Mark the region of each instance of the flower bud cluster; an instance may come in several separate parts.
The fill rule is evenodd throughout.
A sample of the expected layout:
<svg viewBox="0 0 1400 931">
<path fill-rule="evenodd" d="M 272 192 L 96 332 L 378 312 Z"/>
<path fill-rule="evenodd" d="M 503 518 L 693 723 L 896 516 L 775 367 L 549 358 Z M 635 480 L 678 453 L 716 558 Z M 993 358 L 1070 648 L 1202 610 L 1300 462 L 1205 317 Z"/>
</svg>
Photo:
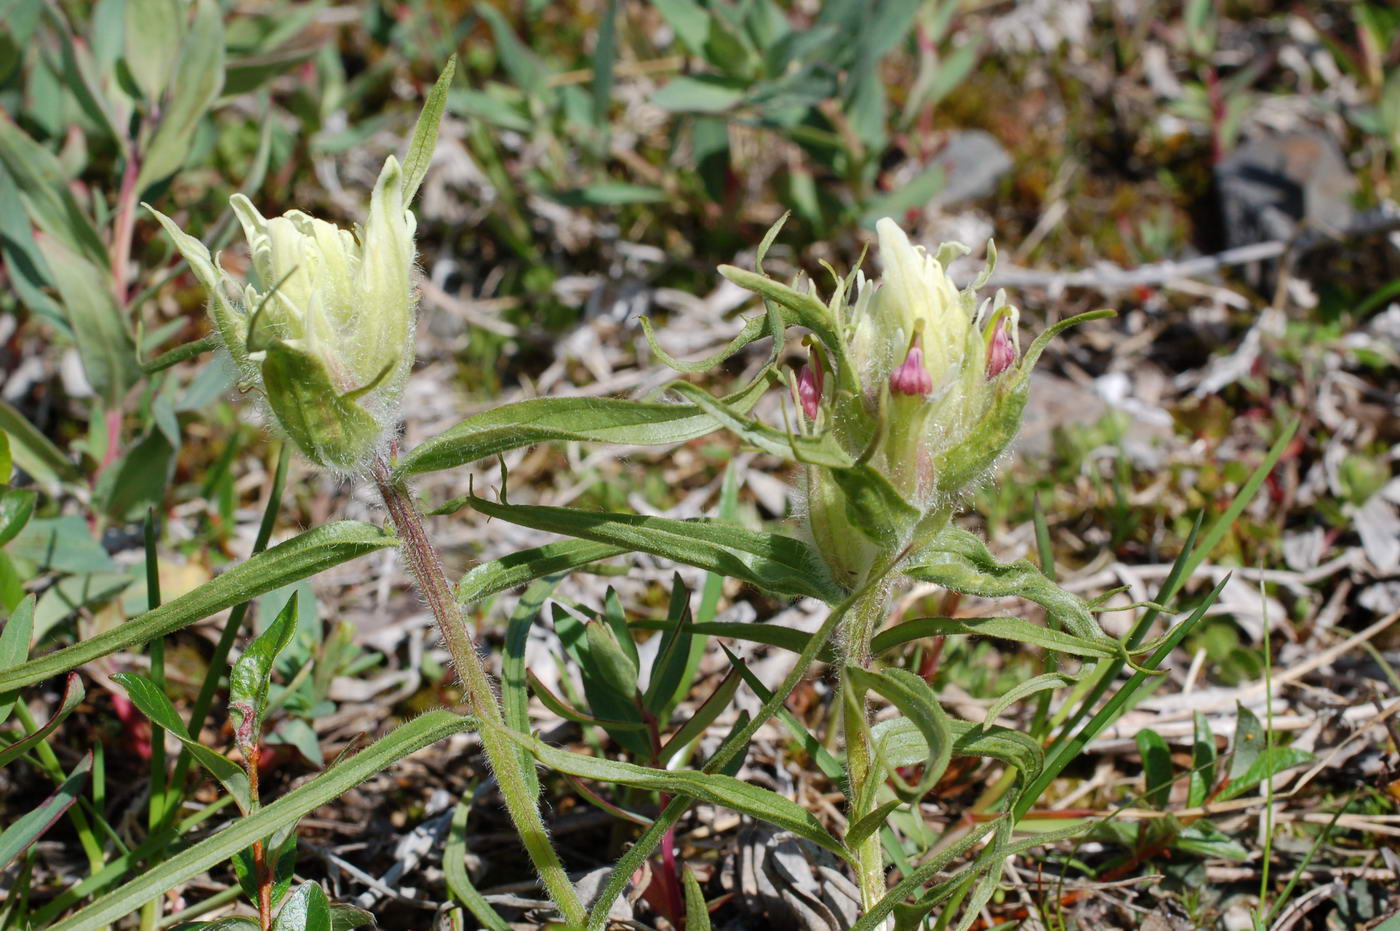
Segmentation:
<svg viewBox="0 0 1400 931">
<path fill-rule="evenodd" d="M 893 537 L 903 546 L 916 544 L 946 523 L 959 494 L 982 479 L 1020 428 L 1029 371 L 1023 371 L 1017 326 L 1020 312 L 999 293 L 978 303 L 977 290 L 990 275 L 996 252 L 991 249 L 987 268 L 976 283 L 959 291 L 945 272 L 948 261 L 970 251 L 959 243 L 944 244 L 932 255 L 912 243 L 895 222 L 885 218 L 876 225 L 883 273 L 877 281 L 856 274 L 854 302 L 837 301 L 837 328 L 844 344 L 837 354 L 851 370 L 847 379 L 821 370 L 828 357 L 814 353 L 798 383 L 804 415 L 814 427 L 826 430 L 849 455 L 879 472 L 907 506 L 908 525 L 892 535 L 886 527 L 875 533 L 853 521 L 848 492 L 824 465 L 807 466 L 808 526 L 831 567 L 847 584 L 856 581 Z M 824 382 L 847 386 L 813 398 Z"/>
<path fill-rule="evenodd" d="M 392 155 L 385 161 L 372 195 L 369 218 L 352 233 L 296 210 L 268 220 L 240 193 L 230 201 L 247 239 L 257 283 L 246 283 L 241 290 L 201 242 L 183 233 L 170 219 L 152 209 L 210 295 L 210 310 L 219 338 L 235 365 L 242 388 L 260 392 L 277 423 L 311 461 L 348 472 L 364 466 L 398 424 L 401 392 L 413 361 L 415 307 L 412 283 L 416 219 L 404 202 L 402 172 Z"/>
</svg>

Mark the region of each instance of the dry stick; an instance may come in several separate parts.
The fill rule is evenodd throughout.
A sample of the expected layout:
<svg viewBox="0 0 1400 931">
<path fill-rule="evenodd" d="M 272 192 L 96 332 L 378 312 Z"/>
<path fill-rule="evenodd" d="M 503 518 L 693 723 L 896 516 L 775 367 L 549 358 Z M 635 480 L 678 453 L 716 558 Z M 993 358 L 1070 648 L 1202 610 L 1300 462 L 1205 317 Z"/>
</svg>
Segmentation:
<svg viewBox="0 0 1400 931">
<path fill-rule="evenodd" d="M 549 840 L 535 797 L 528 785 L 517 749 L 499 731 L 506 725 L 494 687 L 478 653 L 464 617 L 447 580 L 438 553 L 429 540 L 420 515 L 404 484 L 394 478 L 383 456 L 376 456 L 370 470 L 401 541 L 400 547 L 421 594 L 433 615 L 475 712 L 487 725 L 478 732 L 512 821 L 544 885 L 568 924 L 581 927 L 585 920 L 585 910 Z"/>
<path fill-rule="evenodd" d="M 1287 254 L 1301 254 L 1336 240 L 1325 233 L 1309 230 L 1290 240 L 1274 240 L 1228 249 L 1217 254 L 1179 261 L 1167 261 L 1126 269 L 1116 266 L 1105 266 L 1073 272 L 1050 272 L 1008 266 L 997 270 L 989 283 L 994 286 L 1013 287 L 1039 287 L 1055 292 L 1071 287 L 1110 290 L 1165 284 L 1175 280 L 1211 274 L 1225 267 L 1278 258 Z M 1368 212 L 1339 233 L 1340 237 L 1367 236 L 1400 229 L 1400 217 L 1393 210 L 1379 209 Z"/>
</svg>

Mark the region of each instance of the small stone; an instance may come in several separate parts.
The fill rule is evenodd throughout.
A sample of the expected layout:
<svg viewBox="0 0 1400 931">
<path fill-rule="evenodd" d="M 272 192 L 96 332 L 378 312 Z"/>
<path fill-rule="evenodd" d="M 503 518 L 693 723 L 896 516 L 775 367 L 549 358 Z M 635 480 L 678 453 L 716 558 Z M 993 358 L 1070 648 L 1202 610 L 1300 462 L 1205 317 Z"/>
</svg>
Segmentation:
<svg viewBox="0 0 1400 931">
<path fill-rule="evenodd" d="M 1012 168 L 1012 159 L 1005 149 L 990 133 L 980 130 L 967 130 L 954 133 L 944 148 L 934 159 L 934 163 L 942 166 L 945 174 L 945 186 L 933 199 L 932 204 L 940 207 L 983 198 L 995 193 L 999 180 Z"/>
</svg>

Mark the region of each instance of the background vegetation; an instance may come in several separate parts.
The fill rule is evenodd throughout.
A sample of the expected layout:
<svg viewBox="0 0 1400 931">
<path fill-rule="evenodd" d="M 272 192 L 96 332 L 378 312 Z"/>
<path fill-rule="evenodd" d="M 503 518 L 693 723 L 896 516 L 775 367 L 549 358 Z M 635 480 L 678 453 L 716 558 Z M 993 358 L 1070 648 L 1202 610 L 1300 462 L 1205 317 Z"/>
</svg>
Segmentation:
<svg viewBox="0 0 1400 931">
<path fill-rule="evenodd" d="M 245 190 L 268 216 L 293 207 L 346 222 L 359 216 L 384 155 L 398 150 L 444 60 L 459 55 L 440 142 L 417 206 L 422 283 L 417 368 L 408 385 L 404 449 L 500 401 L 547 395 L 644 396 L 670 380 L 638 323 L 649 316 L 665 351 L 693 360 L 726 345 L 755 301 L 714 272 L 724 262 L 748 268 L 769 225 L 791 212 L 765 263 L 774 278 L 853 266 L 880 216 L 896 216 L 918 242 L 997 240 L 998 273 L 1032 330 L 1098 306 L 1119 311 L 1061 338 L 1042 362 L 1020 450 L 966 512 L 1002 558 L 1031 557 L 1070 590 L 1123 607 L 1157 597 L 1197 518 L 1221 515 L 1296 419 L 1276 466 L 1170 607 L 1188 613 L 1235 569 L 1160 681 L 1039 798 L 1047 820 L 1096 820 L 1088 836 L 1022 853 L 985 909 L 985 927 L 1398 927 L 1400 641 L 1391 627 L 1400 609 L 1399 306 L 1395 190 L 1400 168 L 1400 17 L 1387 3 L 1186 3 L 690 0 L 363 4 L 0 0 L 0 427 L 8 437 L 0 502 L 0 667 L 93 636 L 206 581 L 268 542 L 346 515 L 382 522 L 359 484 L 278 460 L 280 443 L 233 394 L 231 372 L 206 355 L 148 374 L 159 355 L 208 335 L 203 293 L 139 203 L 146 200 L 216 247 L 234 238 L 228 195 Z M 166 639 L 4 697 L 4 921 L 41 927 L 227 820 L 214 787 L 159 765 L 166 743 L 116 677 L 161 669 L 166 696 L 206 747 L 233 742 L 218 682 L 242 609 Z M 438 742 L 301 820 L 285 862 L 389 927 L 422 927 L 483 892 L 508 919 L 530 927 L 535 888 L 469 735 Z M 261 792 L 277 798 L 365 739 L 460 696 L 403 569 L 390 550 L 257 598 L 237 647 L 288 609 L 296 630 L 274 666 Z M 719 433 L 668 450 L 544 445 L 507 454 L 513 501 L 687 517 L 721 512 L 763 527 L 801 509 L 787 465 Z M 724 810 L 680 825 L 676 847 L 721 927 L 823 927 L 824 874 L 790 876 L 771 837 Z M 953 636 L 911 647 L 910 661 L 950 703 L 975 716 L 1043 667 L 1039 649 Z M 552 775 L 543 791 L 567 865 L 584 873 L 614 861 L 632 835 L 625 815 L 656 797 Z M 777 725 L 762 729 L 740 775 L 794 798 L 820 820 L 839 818 L 819 756 Z M 571 575 L 554 597 L 641 620 L 666 614 L 674 566 L 640 555 L 618 575 Z M 811 631 L 818 609 L 682 569 L 707 621 L 768 621 Z M 463 511 L 433 520 L 450 574 L 553 537 Z M 144 925 L 167 927 L 237 899 L 240 876 L 223 865 L 170 890 Z M 543 632 L 527 646 L 539 688 L 599 711 L 568 652 Z M 529 720 L 549 741 L 641 755 L 646 748 L 536 704 Z M 992 770 L 952 766 L 927 798 L 931 818 L 974 815 Z M 653 928 L 685 920 L 683 889 L 641 877 L 629 897 L 630 919 Z M 422 479 L 419 496 L 434 503 L 499 483 L 495 463 Z M 902 594 L 905 614 L 979 617 L 991 607 L 926 586 Z M 799 728 L 826 734 L 831 683 L 813 677 L 788 702 Z M 517 597 L 506 593 L 474 607 L 479 637 L 498 656 Z M 716 638 L 693 672 L 691 703 L 710 695 L 731 666 Z M 731 642 L 761 682 L 781 678 L 788 653 Z M 755 348 L 701 380 L 720 393 L 766 361 Z M 26 594 L 38 596 L 26 638 L 12 621 Z M 1123 634 L 1133 615 L 1108 612 L 1103 625 Z M 222 260 L 237 271 L 247 253 L 230 245 Z"/>
</svg>

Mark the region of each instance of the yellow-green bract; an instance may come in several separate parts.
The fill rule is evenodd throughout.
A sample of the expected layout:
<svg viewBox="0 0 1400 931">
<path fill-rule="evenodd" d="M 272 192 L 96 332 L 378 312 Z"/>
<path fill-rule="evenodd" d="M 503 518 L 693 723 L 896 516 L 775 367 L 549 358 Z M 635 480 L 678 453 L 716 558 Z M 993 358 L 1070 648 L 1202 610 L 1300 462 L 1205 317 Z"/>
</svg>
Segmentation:
<svg viewBox="0 0 1400 931">
<path fill-rule="evenodd" d="M 890 485 L 878 514 L 853 498 L 847 475 L 823 463 L 808 462 L 808 527 L 832 570 L 849 586 L 864 575 L 879 557 L 925 540 L 945 524 L 957 494 L 984 474 L 1010 441 L 1019 426 L 1029 370 L 1020 357 L 1016 326 L 1020 313 L 1000 294 L 979 303 L 976 291 L 987 279 L 996 254 L 990 247 L 987 271 L 968 288 L 958 290 L 946 273 L 947 263 L 970 250 L 958 243 L 943 244 L 933 255 L 912 244 L 894 221 L 884 218 L 876 225 L 884 273 L 876 282 L 854 275 L 855 300 L 847 303 L 844 286 L 831 308 L 842 347 L 814 352 L 809 364 L 818 371 L 844 357 L 849 371 L 806 381 L 807 388 L 829 382 L 836 387 L 825 397 L 801 399 L 812 431 L 827 433 L 849 456 L 883 476 Z"/>
<path fill-rule="evenodd" d="M 257 282 L 238 286 L 202 243 L 180 230 L 169 218 L 149 207 L 175 243 L 210 296 L 210 312 L 222 342 L 237 370 L 241 387 L 260 390 L 278 424 L 311 461 L 346 472 L 361 467 L 381 447 L 398 420 L 401 391 L 413 360 L 414 301 L 411 279 L 414 257 L 415 216 L 405 205 L 403 176 L 396 158 L 387 158 L 373 192 L 368 219 L 352 233 L 297 210 L 267 220 L 242 193 L 230 199 L 248 241 Z"/>
</svg>

